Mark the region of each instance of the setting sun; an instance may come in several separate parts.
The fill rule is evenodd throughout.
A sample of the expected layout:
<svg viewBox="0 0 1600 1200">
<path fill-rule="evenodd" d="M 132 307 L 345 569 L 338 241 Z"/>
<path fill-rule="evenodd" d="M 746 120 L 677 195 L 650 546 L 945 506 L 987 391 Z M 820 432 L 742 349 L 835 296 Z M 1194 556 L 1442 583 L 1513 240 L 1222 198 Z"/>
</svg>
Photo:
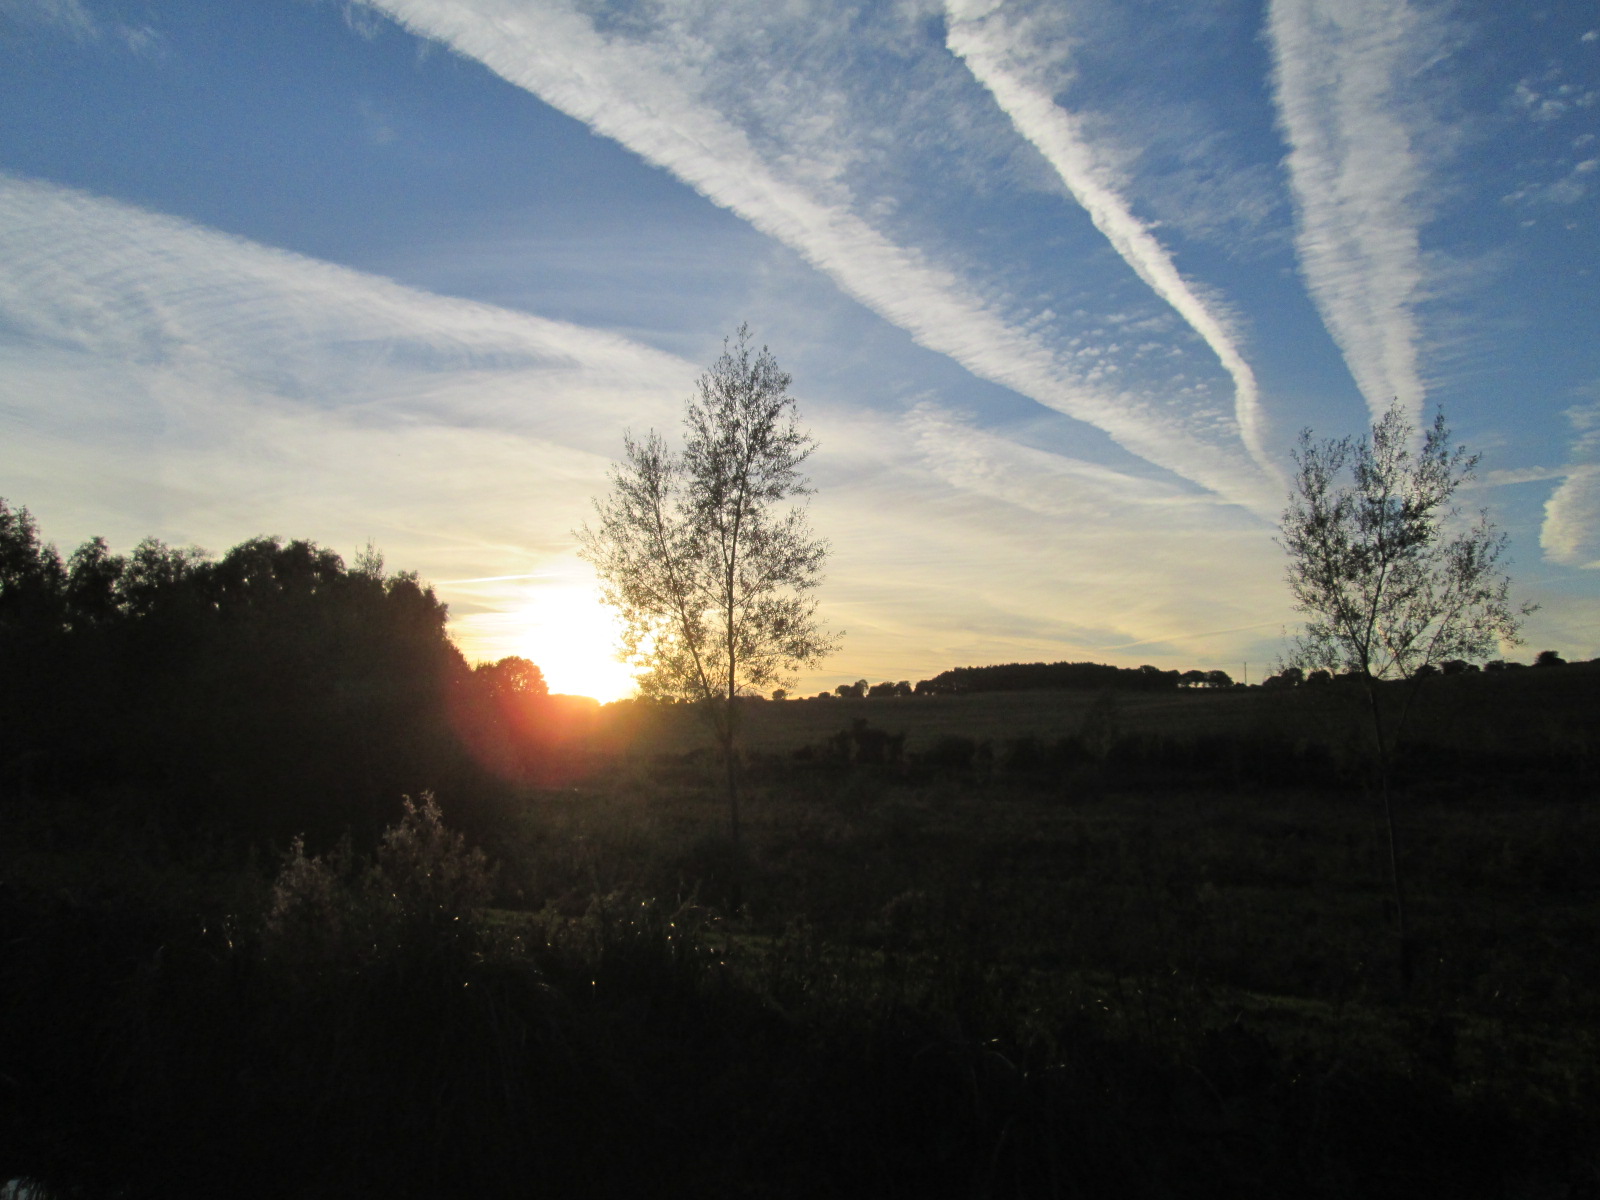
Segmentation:
<svg viewBox="0 0 1600 1200">
<path fill-rule="evenodd" d="M 551 692 L 590 696 L 604 703 L 631 695 L 635 687 L 630 669 L 615 658 L 620 629 L 612 611 L 603 604 L 593 583 L 580 577 L 587 568 L 576 568 L 569 572 L 553 570 L 547 574 L 454 581 L 453 590 L 471 590 L 484 610 L 464 613 L 452 620 L 454 634 L 469 660 L 493 661 L 508 655 L 520 655 L 539 665 Z"/>
<path fill-rule="evenodd" d="M 540 665 L 552 692 L 588 695 L 606 703 L 632 694 L 635 685 L 629 667 L 615 658 L 619 627 L 611 610 L 604 606 L 594 588 L 559 585 L 537 589 L 525 608 L 510 614 L 522 626 L 514 652 Z"/>
</svg>

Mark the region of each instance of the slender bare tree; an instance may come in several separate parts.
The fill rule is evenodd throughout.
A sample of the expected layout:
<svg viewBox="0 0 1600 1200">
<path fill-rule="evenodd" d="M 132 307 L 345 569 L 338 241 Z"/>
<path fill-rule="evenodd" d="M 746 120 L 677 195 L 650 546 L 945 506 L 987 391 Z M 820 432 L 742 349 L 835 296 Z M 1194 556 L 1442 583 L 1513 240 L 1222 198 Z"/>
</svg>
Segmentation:
<svg viewBox="0 0 1600 1200">
<path fill-rule="evenodd" d="M 596 567 L 604 598 L 623 618 L 622 658 L 636 666 L 643 695 L 695 702 L 709 722 L 725 765 L 731 836 L 736 846 L 741 838 L 736 744 L 740 695 L 791 683 L 792 671 L 818 662 L 838 644 L 819 622 L 815 597 L 829 545 L 812 534 L 803 504 L 790 503 L 812 492 L 800 468 L 817 443 L 799 427 L 795 401 L 787 392 L 791 380 L 766 347 L 753 354 L 747 326 L 741 325 L 710 370 L 701 376 L 684 415 L 685 447 L 676 455 L 653 429 L 641 442 L 625 435 L 625 460 L 611 471 L 611 491 L 595 503 L 598 524 L 580 529 L 581 554 Z"/>
</svg>

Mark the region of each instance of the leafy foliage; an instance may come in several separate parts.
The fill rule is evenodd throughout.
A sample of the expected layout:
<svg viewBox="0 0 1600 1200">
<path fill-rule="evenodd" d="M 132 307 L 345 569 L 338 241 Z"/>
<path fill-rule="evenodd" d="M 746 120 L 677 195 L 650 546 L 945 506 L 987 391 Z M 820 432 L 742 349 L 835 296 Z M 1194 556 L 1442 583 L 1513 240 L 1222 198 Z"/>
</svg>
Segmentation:
<svg viewBox="0 0 1600 1200">
<path fill-rule="evenodd" d="M 1298 666 L 1353 671 L 1375 679 L 1410 678 L 1420 667 L 1454 659 L 1472 661 L 1490 657 L 1502 642 L 1516 643 L 1521 617 L 1532 610 L 1511 605 L 1509 578 L 1498 566 L 1507 542 L 1483 512 L 1471 526 L 1454 532 L 1453 495 L 1473 477 L 1479 457 L 1452 445 L 1442 411 L 1424 435 L 1420 451 L 1412 452 L 1416 431 L 1396 404 L 1371 429 L 1370 438 L 1315 441 L 1307 429 L 1300 440 L 1294 489 L 1281 524 L 1282 543 L 1289 557 L 1288 581 L 1297 609 L 1309 618 L 1293 653 Z"/>
<path fill-rule="evenodd" d="M 1353 674 L 1365 684 L 1375 769 L 1385 814 L 1393 911 L 1402 981 L 1408 985 L 1413 973 L 1413 952 L 1390 784 L 1398 742 L 1419 686 L 1446 661 L 1484 659 L 1502 643 L 1516 643 L 1521 620 L 1532 608 L 1513 609 L 1509 598 L 1510 580 L 1498 567 L 1507 539 L 1494 528 L 1485 511 L 1466 529 L 1451 533 L 1457 512 L 1450 504 L 1457 490 L 1472 478 L 1479 458 L 1452 444 L 1442 411 L 1423 436 L 1420 452 L 1411 450 L 1417 433 L 1397 403 L 1372 427 L 1369 439 L 1316 441 L 1304 430 L 1295 458 L 1298 471 L 1281 527 L 1282 543 L 1289 557 L 1288 581 L 1297 609 L 1308 617 L 1280 683 L 1299 685 L 1305 667 Z M 1388 678 L 1411 681 L 1404 706 L 1391 718 L 1378 698 L 1378 683 Z"/>
<path fill-rule="evenodd" d="M 641 669 L 640 688 L 647 698 L 696 700 L 712 726 L 726 763 L 731 827 L 737 841 L 739 822 L 734 752 L 738 698 L 744 692 L 791 684 L 793 670 L 816 663 L 833 650 L 837 640 L 822 629 L 813 592 L 820 585 L 828 544 L 812 535 L 804 507 L 784 504 L 811 491 L 799 469 L 816 444 L 800 429 L 787 375 L 766 348 L 752 355 L 748 327 L 742 325 L 714 365 L 697 381 L 697 396 L 686 405 L 684 451 L 674 455 L 654 430 L 641 442 L 625 437 L 626 462 L 613 469 L 611 494 L 595 502 L 599 526 L 580 530 L 581 553 L 596 567 L 605 600 L 623 619 L 622 655 Z"/>
<path fill-rule="evenodd" d="M 386 829 L 370 861 L 354 853 L 347 838 L 326 855 L 307 855 L 302 837 L 294 839 L 273 883 L 263 929 L 263 946 L 269 957 L 292 968 L 317 972 L 354 970 L 378 958 L 398 953 L 415 957 L 468 951 L 477 937 L 479 912 L 491 898 L 495 878 L 482 849 L 467 847 L 462 835 L 446 828 L 435 797 L 424 792 L 419 803 L 404 797 L 402 819 Z"/>
<path fill-rule="evenodd" d="M 766 348 L 752 356 L 747 327 L 743 325 L 709 372 L 700 377 L 685 416 L 686 448 L 677 456 L 654 430 L 641 442 L 625 438 L 626 462 L 612 471 L 612 493 L 596 502 L 599 527 L 580 531 L 584 556 L 596 566 L 606 602 L 618 610 L 625 624 L 623 654 L 643 669 L 640 686 L 646 696 L 698 700 L 731 700 L 744 690 L 791 683 L 789 672 L 820 660 L 835 644 L 817 622 L 815 597 L 828 544 L 812 536 L 803 507 L 779 507 L 810 490 L 799 469 L 816 445 L 799 427 L 789 377 Z"/>
<path fill-rule="evenodd" d="M 508 656 L 492 663 L 481 663 L 474 667 L 474 676 L 488 695 L 496 699 L 517 699 L 533 696 L 547 695 L 549 690 L 541 669 L 529 660 L 519 656 Z"/>
</svg>

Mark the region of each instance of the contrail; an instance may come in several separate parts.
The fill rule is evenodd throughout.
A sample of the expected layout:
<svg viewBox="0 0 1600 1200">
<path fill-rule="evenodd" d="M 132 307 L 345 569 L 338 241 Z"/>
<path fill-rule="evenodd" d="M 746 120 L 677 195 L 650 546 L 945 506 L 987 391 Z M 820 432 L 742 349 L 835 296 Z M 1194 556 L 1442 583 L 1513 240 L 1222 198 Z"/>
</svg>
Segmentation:
<svg viewBox="0 0 1600 1200">
<path fill-rule="evenodd" d="M 701 66 L 686 67 L 675 48 L 603 33 L 568 1 L 548 0 L 515 6 L 504 0 L 367 0 L 413 32 L 442 42 L 675 175 L 766 234 L 792 247 L 853 298 L 911 334 L 916 342 L 952 359 L 971 372 L 1101 429 L 1133 453 L 1256 512 L 1270 511 L 1280 490 L 1272 473 L 1262 472 L 1246 448 L 1215 439 L 1204 412 L 1177 418 L 1147 398 L 1099 382 L 965 285 L 956 273 L 887 238 L 829 189 L 812 187 L 804 172 L 768 159 L 735 121 L 702 97 Z"/>
<path fill-rule="evenodd" d="M 994 98 L 1019 132 L 1041 152 L 1124 261 L 1203 338 L 1234 382 L 1236 419 L 1242 440 L 1257 464 L 1274 477 L 1278 473 L 1263 443 L 1262 416 L 1257 382 L 1223 323 L 1186 284 L 1165 248 L 1133 213 L 1111 182 L 1111 174 L 1083 135 L 1080 118 L 1056 105 L 1048 88 L 1034 82 L 1024 56 L 1027 48 L 1013 26 L 1004 23 L 998 4 L 969 0 L 947 0 L 947 45 Z"/>
<path fill-rule="evenodd" d="M 1242 626 L 1190 633 L 1151 637 L 1117 645 L 1099 647 L 1098 649 L 1108 651 L 1118 651 L 1156 643 L 1173 642 L 1216 637 L 1234 633 L 1247 632 L 1269 628 L 1282 628 L 1282 621 L 1269 621 Z"/>
<path fill-rule="evenodd" d="M 1401 88 L 1410 73 L 1420 15 L 1402 0 L 1273 0 L 1268 23 L 1280 124 L 1291 149 L 1286 161 L 1297 212 L 1297 247 L 1310 292 L 1375 420 L 1397 399 L 1414 422 L 1420 421 L 1426 393 L 1418 369 L 1418 331 L 1413 309 L 1422 292 L 1418 199 L 1426 182 L 1407 128 L 1398 115 Z"/>
<path fill-rule="evenodd" d="M 508 581 L 528 579 L 543 579 L 556 577 L 557 573 L 553 571 L 538 572 L 444 580 L 437 581 L 439 586 L 460 586 L 472 584 Z"/>
</svg>

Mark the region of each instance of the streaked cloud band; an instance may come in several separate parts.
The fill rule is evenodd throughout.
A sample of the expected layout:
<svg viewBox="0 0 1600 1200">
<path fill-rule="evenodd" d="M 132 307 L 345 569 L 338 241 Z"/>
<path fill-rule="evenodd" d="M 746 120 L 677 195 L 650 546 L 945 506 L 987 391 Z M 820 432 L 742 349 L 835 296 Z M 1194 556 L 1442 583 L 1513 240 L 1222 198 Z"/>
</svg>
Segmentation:
<svg viewBox="0 0 1600 1200">
<path fill-rule="evenodd" d="M 1115 185 L 1113 173 L 1089 140 L 1077 115 L 1058 106 L 1030 63 L 1032 49 L 1024 33 L 1007 18 L 1005 6 L 986 0 L 947 0 L 947 45 L 963 60 L 1024 137 L 1038 149 L 1129 267 L 1191 326 L 1213 351 L 1235 385 L 1235 413 L 1240 435 L 1256 463 L 1270 476 L 1277 473 L 1263 443 L 1261 403 L 1254 374 L 1238 349 L 1235 336 L 1181 276 L 1169 253 L 1131 209 Z"/>
<path fill-rule="evenodd" d="M 370 0 L 373 5 L 420 35 L 438 40 L 678 176 L 706 196 L 797 251 L 857 300 L 910 333 L 920 344 L 950 357 L 973 373 L 1099 428 L 1138 456 L 1261 513 L 1273 511 L 1278 490 L 1237 442 L 1218 434 L 1213 412 L 1184 413 L 1135 394 L 1086 381 L 1073 363 L 969 289 L 958 276 L 915 249 L 891 242 L 851 209 L 831 171 L 806 161 L 769 162 L 740 128 L 698 95 L 704 62 L 676 63 L 660 48 L 601 33 L 585 16 L 557 0 L 529 5 L 500 0 Z"/>
<path fill-rule="evenodd" d="M 1425 291 L 1420 247 L 1421 197 L 1427 182 L 1401 95 L 1415 53 L 1421 16 L 1413 5 L 1385 0 L 1273 0 L 1268 20 L 1279 119 L 1290 148 L 1286 164 L 1298 215 L 1297 245 L 1308 288 L 1375 418 L 1397 398 L 1413 420 L 1421 416 L 1426 391 L 1419 367 L 1419 326 L 1415 310 Z"/>
</svg>

